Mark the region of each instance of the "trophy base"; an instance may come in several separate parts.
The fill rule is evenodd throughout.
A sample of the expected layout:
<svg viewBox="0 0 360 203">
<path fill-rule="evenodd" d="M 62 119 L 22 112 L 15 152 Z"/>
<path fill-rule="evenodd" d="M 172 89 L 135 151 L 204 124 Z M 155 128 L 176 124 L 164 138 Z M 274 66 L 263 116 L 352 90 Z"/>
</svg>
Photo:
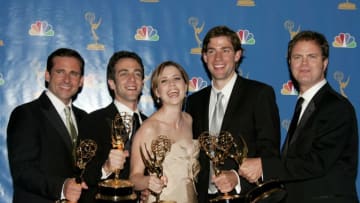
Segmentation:
<svg viewBox="0 0 360 203">
<path fill-rule="evenodd" d="M 287 193 L 284 185 L 278 181 L 276 180 L 270 180 L 260 184 L 256 187 L 249 191 L 246 196 L 247 202 L 253 203 L 270 202 L 279 202 L 283 199 L 284 199 Z"/>
<path fill-rule="evenodd" d="M 212 199 L 210 199 L 209 203 L 243 203 L 245 202 L 245 198 L 239 195 L 234 195 L 224 194 L 226 195 L 216 197 Z"/>
<path fill-rule="evenodd" d="M 137 196 L 134 192 L 133 188 L 133 184 L 129 181 L 125 180 L 114 179 L 110 179 L 99 183 L 98 188 L 98 192 L 96 196 L 97 203 L 101 203 L 120 202 L 130 202 L 128 203 L 136 202 L 137 198 Z"/>
</svg>

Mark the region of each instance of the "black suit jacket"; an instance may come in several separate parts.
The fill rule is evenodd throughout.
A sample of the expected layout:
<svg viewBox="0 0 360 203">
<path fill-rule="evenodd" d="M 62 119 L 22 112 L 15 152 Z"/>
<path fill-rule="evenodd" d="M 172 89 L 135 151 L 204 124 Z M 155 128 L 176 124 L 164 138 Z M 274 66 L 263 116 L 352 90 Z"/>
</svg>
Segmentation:
<svg viewBox="0 0 360 203">
<path fill-rule="evenodd" d="M 52 203 L 60 198 L 63 184 L 66 178 L 75 177 L 75 166 L 72 154 L 72 145 L 70 137 L 65 125 L 60 116 L 44 92 L 39 98 L 29 103 L 21 105 L 15 108 L 11 114 L 8 125 L 7 132 L 7 138 L 8 154 L 14 190 L 13 201 L 15 203 L 33 202 L 34 203 Z M 73 106 L 72 108 L 78 124 L 80 120 L 87 113 Z"/>
<path fill-rule="evenodd" d="M 95 156 L 87 165 L 83 177 L 89 188 L 88 190 L 83 190 L 81 197 L 80 202 L 88 203 L 95 202 L 95 198 L 97 190 L 98 182 L 99 184 L 102 175 L 101 171 L 103 165 L 107 159 L 109 153 L 112 148 L 111 139 L 111 123 L 118 111 L 113 101 L 111 104 L 104 108 L 95 111 L 89 114 L 80 124 L 79 136 L 79 140 L 86 139 L 91 139 L 95 141 L 98 146 L 97 151 Z M 130 156 L 126 160 L 124 167 L 120 172 L 120 179 L 128 179 L 129 175 L 130 165 Z M 143 114 L 141 114 L 141 119 L 145 121 L 146 116 Z M 108 177 L 113 179 L 113 176 Z"/>
<path fill-rule="evenodd" d="M 263 166 L 264 170 L 277 175 L 285 182 L 288 193 L 287 202 L 291 203 L 316 202 L 318 203 L 323 202 L 332 203 L 345 202 L 349 203 L 358 202 L 355 185 L 357 171 L 358 153 L 358 133 L 356 116 L 352 105 L 348 100 L 336 92 L 327 83 L 317 92 L 308 105 L 290 142 L 286 139 L 284 148 L 287 148 L 287 153 L 283 152 L 281 160 L 267 160 L 263 161 Z"/>
<path fill-rule="evenodd" d="M 247 143 L 249 150 L 248 157 L 279 157 L 280 139 L 280 129 L 279 114 L 274 92 L 272 88 L 265 84 L 238 76 L 234 85 L 225 113 L 221 129 L 228 131 L 233 135 L 234 139 L 238 141 L 241 134 Z M 193 135 L 196 140 L 203 131 L 209 131 L 209 104 L 211 89 L 211 85 L 189 96 L 186 108 L 186 111 L 190 113 L 193 118 Z M 197 186 L 197 190 L 199 197 L 199 202 L 207 202 L 209 169 L 209 160 L 205 153 L 201 150 L 199 158 L 201 169 L 198 179 Z M 238 170 L 238 166 L 230 157 L 220 169 L 228 170 L 231 169 Z M 243 194 L 254 186 L 241 177 L 241 193 Z"/>
</svg>

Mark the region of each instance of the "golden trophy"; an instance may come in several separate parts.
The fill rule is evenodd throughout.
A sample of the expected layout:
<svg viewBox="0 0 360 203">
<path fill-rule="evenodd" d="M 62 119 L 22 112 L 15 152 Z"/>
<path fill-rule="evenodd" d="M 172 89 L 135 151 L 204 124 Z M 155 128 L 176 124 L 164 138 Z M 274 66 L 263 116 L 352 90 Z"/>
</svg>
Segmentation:
<svg viewBox="0 0 360 203">
<path fill-rule="evenodd" d="M 224 164 L 224 162 L 230 155 L 230 149 L 232 148 L 234 140 L 230 133 L 225 131 L 221 131 L 218 135 L 212 134 L 209 132 L 202 132 L 198 139 L 202 150 L 204 151 L 211 161 L 214 172 L 216 176 L 220 175 L 221 171 L 219 168 L 219 166 Z M 226 203 L 235 202 L 242 202 L 242 197 L 240 195 L 224 193 L 224 194 L 218 196 L 210 200 L 210 202 L 222 202 Z"/>
<path fill-rule="evenodd" d="M 191 26 L 192 26 L 194 30 L 194 34 L 196 42 L 197 42 L 197 47 L 191 49 L 191 53 L 194 54 L 201 54 L 201 50 L 202 42 L 199 36 L 199 34 L 203 31 L 205 23 L 201 23 L 203 24 L 201 26 L 197 26 L 199 25 L 198 19 L 194 17 L 190 17 L 188 21 Z"/>
<path fill-rule="evenodd" d="M 91 27 L 92 39 L 93 37 L 94 43 L 88 44 L 87 47 L 88 50 L 104 50 L 105 48 L 105 46 L 97 41 L 99 41 L 99 38 L 95 31 L 98 29 L 101 24 L 101 19 L 98 20 L 98 22 L 94 22 L 95 20 L 95 14 L 91 12 L 87 12 L 86 14 L 85 12 L 85 18 L 89 23 Z"/>
<path fill-rule="evenodd" d="M 83 179 L 82 177 L 83 177 L 84 170 L 86 167 L 87 163 L 89 163 L 95 155 L 95 154 L 97 150 L 97 145 L 95 141 L 90 139 L 84 139 L 86 140 L 81 140 L 75 151 L 76 155 L 76 165 L 80 170 L 80 174 L 77 178 L 76 176 L 76 181 L 77 183 L 81 183 Z"/>
<path fill-rule="evenodd" d="M 154 140 L 153 140 L 151 144 L 151 152 L 147 149 L 146 145 L 144 146 L 146 151 L 146 157 L 141 147 L 140 148 L 140 153 L 145 166 L 149 174 L 156 174 L 157 177 L 160 178 L 163 176 L 163 168 L 162 164 L 165 158 L 166 154 L 170 151 L 171 147 L 171 141 L 167 136 L 161 135 Z M 177 203 L 174 201 L 164 200 L 160 200 L 160 194 L 154 194 L 156 197 L 156 201 L 153 203 Z"/>
<path fill-rule="evenodd" d="M 244 6 L 251 7 L 255 6 L 255 4 L 254 0 L 238 0 L 237 2 L 237 6 Z"/>
<path fill-rule="evenodd" d="M 97 146 L 96 142 L 90 139 L 87 139 L 80 141 L 79 145 L 76 147 L 75 151 L 76 159 L 75 163 L 76 167 L 80 170 L 79 175 L 75 177 L 75 179 L 76 183 L 80 184 L 83 180 L 83 176 L 84 170 L 86 167 L 87 163 L 89 163 L 95 155 L 95 154 L 97 150 Z M 66 200 L 59 200 L 54 203 L 77 203 Z"/>
<path fill-rule="evenodd" d="M 103 203 L 104 202 L 136 202 L 137 196 L 134 192 L 134 186 L 131 182 L 127 180 L 123 180 L 119 178 L 120 169 L 115 169 L 115 175 L 114 179 L 110 179 L 102 181 L 98 185 L 98 193 L 96 196 L 97 202 Z M 131 133 L 133 116 L 130 114 L 123 112 L 117 114 L 112 122 L 111 131 L 112 145 L 113 149 L 124 150 L 125 144 L 129 138 L 129 134 Z"/>
<path fill-rule="evenodd" d="M 263 181 L 258 180 L 256 183 L 256 187 L 250 190 L 245 196 L 245 202 L 253 203 L 270 202 L 280 202 L 286 195 L 286 190 L 284 186 L 280 181 L 274 179 L 263 182 Z M 231 151 L 230 157 L 234 159 L 239 165 L 241 165 L 243 161 L 247 156 L 248 152 L 248 148 L 246 143 L 243 137 L 241 135 L 240 138 L 239 142 L 234 141 L 233 144 Z M 229 132 L 230 136 L 232 135 Z"/>
</svg>

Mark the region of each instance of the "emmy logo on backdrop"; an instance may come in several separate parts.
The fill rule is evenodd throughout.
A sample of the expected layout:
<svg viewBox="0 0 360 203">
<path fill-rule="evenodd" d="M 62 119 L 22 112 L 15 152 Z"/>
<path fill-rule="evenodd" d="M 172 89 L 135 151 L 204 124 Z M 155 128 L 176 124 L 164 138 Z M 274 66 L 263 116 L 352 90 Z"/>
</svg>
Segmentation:
<svg viewBox="0 0 360 203">
<path fill-rule="evenodd" d="M 294 26 L 295 26 L 293 21 L 289 20 L 287 20 L 286 22 L 285 20 L 284 26 L 287 31 L 288 29 L 288 31 L 290 35 L 290 39 L 292 39 L 296 34 L 300 32 L 300 27 L 299 25 L 296 31 L 294 31 Z"/>
<path fill-rule="evenodd" d="M 140 153 L 145 166 L 149 174 L 155 174 L 159 178 L 163 176 L 163 168 L 162 164 L 165 158 L 167 153 L 170 151 L 171 147 L 171 141 L 167 136 L 161 135 L 160 136 L 153 140 L 150 147 L 151 153 L 148 149 L 145 144 L 145 148 L 146 156 L 144 153 L 142 149 L 142 147 L 140 147 Z M 153 203 L 176 203 L 175 201 L 169 200 L 160 200 L 160 194 L 154 194 L 156 197 L 156 201 Z"/>
<path fill-rule="evenodd" d="M 84 139 L 86 140 L 81 140 L 77 147 L 76 146 L 75 152 L 76 158 L 75 165 L 79 170 L 79 175 L 75 177 L 75 179 L 76 183 L 80 184 L 83 180 L 83 174 L 85 170 L 86 166 L 92 159 L 95 155 L 97 150 L 97 146 L 96 142 L 90 139 Z M 74 203 L 76 202 L 71 202 L 67 200 L 61 200 L 54 202 L 57 203 Z"/>
<path fill-rule="evenodd" d="M 211 161 L 214 172 L 216 176 L 220 175 L 221 171 L 219 168 L 219 166 L 224 164 L 225 159 L 229 157 L 230 150 L 233 145 L 233 138 L 230 133 L 225 131 L 221 131 L 218 135 L 207 132 L 202 132 L 198 139 L 202 150 L 204 151 Z M 212 202 L 225 202 L 223 203 L 232 202 L 239 202 L 243 198 L 238 195 L 232 195 L 225 193 L 226 194 L 221 194 L 214 198 L 209 200 Z"/>
<path fill-rule="evenodd" d="M 252 0 L 238 0 L 237 2 L 237 6 L 246 6 L 251 7 L 255 6 L 255 2 Z"/>
<path fill-rule="evenodd" d="M 97 202 L 136 202 L 137 197 L 135 193 L 133 188 L 134 186 L 131 182 L 127 180 L 123 180 L 119 178 L 120 169 L 115 169 L 115 175 L 114 179 L 110 179 L 103 181 L 99 183 L 98 193 L 96 196 Z M 111 126 L 111 136 L 113 149 L 124 150 L 125 144 L 129 139 L 130 132 L 131 134 L 133 115 L 128 113 L 123 112 L 116 114 Z"/>
<path fill-rule="evenodd" d="M 203 30 L 205 23 L 203 23 L 199 28 L 198 25 L 199 23 L 197 18 L 193 17 L 190 17 L 188 21 L 191 26 L 192 24 L 193 30 L 194 28 L 194 33 L 197 44 L 197 46 L 196 48 L 192 48 L 191 51 L 192 54 L 200 54 L 201 52 L 202 41 L 199 36 L 199 35 Z"/>
<path fill-rule="evenodd" d="M 344 73 L 340 71 L 336 71 L 333 75 L 335 80 L 338 82 L 340 90 L 341 95 L 342 95 L 347 98 L 347 95 L 346 95 L 344 90 L 348 85 L 350 81 L 350 77 L 348 77 L 346 81 L 342 81 L 344 80 Z"/>
<path fill-rule="evenodd" d="M 251 190 L 246 194 L 245 198 L 245 202 L 253 203 L 270 202 L 279 202 L 285 197 L 286 193 L 286 191 L 284 185 L 277 180 L 269 180 L 264 182 L 260 180 L 256 182 L 256 187 Z M 247 156 L 248 152 L 248 148 L 246 143 L 243 137 L 241 136 L 240 135 L 240 139 L 238 142 L 234 141 L 232 147 L 230 157 L 234 159 L 239 165 L 241 165 L 243 161 Z M 229 132 L 230 136 L 232 135 Z"/>
<path fill-rule="evenodd" d="M 94 22 L 95 20 L 95 14 L 91 12 L 87 12 L 86 14 L 85 12 L 85 19 L 89 22 L 91 29 L 92 37 L 94 41 L 94 43 L 88 44 L 87 47 L 88 50 L 104 50 L 105 48 L 106 47 L 102 44 L 98 43 L 99 39 L 99 38 L 95 31 L 97 30 L 101 23 L 101 19 L 100 18 L 98 22 Z"/>
<path fill-rule="evenodd" d="M 346 2 L 340 3 L 338 5 L 338 9 L 343 10 L 356 10 L 356 4 L 354 3 L 349 2 L 349 0 L 346 0 Z"/>
<path fill-rule="evenodd" d="M 149 3 L 157 3 L 161 0 L 140 0 L 140 2 Z"/>
</svg>

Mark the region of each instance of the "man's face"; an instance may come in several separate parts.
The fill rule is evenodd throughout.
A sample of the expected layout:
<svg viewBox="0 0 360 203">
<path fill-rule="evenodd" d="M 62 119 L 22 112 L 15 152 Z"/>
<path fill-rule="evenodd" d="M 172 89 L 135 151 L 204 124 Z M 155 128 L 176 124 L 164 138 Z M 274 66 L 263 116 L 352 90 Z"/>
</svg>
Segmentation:
<svg viewBox="0 0 360 203">
<path fill-rule="evenodd" d="M 57 56 L 53 58 L 53 67 L 50 72 L 46 71 L 45 74 L 45 79 L 48 83 L 48 90 L 52 92 L 56 96 L 65 104 L 68 104 L 73 96 L 77 93 L 79 89 L 83 84 L 83 77 L 81 74 L 81 64 L 76 58 L 72 57 L 67 57 Z"/>
<path fill-rule="evenodd" d="M 227 81 L 229 81 L 235 72 L 236 64 L 241 58 L 241 50 L 235 52 L 229 37 L 224 36 L 215 37 L 210 39 L 206 53 L 203 54 L 203 58 L 207 65 L 208 70 L 209 70 L 212 76 L 213 81 L 218 82 L 222 82 L 226 84 Z"/>
<path fill-rule="evenodd" d="M 290 58 L 290 68 L 293 76 L 298 83 L 300 88 L 300 92 L 303 92 L 310 88 L 317 83 L 324 79 L 326 70 L 328 63 L 328 59 L 323 60 L 323 58 L 320 46 L 313 41 L 298 41 L 294 46 Z"/>
<path fill-rule="evenodd" d="M 115 65 L 115 80 L 108 80 L 108 84 L 115 94 L 115 99 L 124 104 L 130 107 L 137 103 L 139 96 L 141 93 L 143 85 L 143 80 L 142 69 L 139 63 L 135 60 L 131 58 L 123 58 L 118 61 Z"/>
</svg>

